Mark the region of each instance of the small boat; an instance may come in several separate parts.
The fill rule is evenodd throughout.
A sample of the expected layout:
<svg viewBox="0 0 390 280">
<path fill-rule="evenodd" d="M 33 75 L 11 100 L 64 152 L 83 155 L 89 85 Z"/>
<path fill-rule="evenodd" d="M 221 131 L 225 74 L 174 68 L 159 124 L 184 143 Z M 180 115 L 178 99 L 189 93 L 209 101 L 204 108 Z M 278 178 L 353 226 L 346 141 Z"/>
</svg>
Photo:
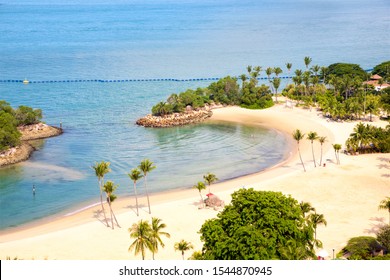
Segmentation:
<svg viewBox="0 0 390 280">
<path fill-rule="evenodd" d="M 30 82 L 26 79 L 24 79 L 23 82 L 23 84 L 28 84 Z"/>
</svg>

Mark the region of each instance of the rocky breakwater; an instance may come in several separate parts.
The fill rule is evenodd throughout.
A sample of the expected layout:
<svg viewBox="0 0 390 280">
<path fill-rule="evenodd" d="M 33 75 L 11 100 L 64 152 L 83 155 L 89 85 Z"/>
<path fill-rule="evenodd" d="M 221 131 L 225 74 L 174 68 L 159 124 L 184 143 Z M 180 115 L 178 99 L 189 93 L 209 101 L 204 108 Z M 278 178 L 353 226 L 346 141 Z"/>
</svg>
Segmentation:
<svg viewBox="0 0 390 280">
<path fill-rule="evenodd" d="M 21 141 L 20 145 L 7 150 L 0 153 L 0 167 L 8 165 L 13 164 L 27 160 L 36 149 L 29 143 L 29 140 L 33 140 L 46 138 L 56 136 L 62 134 L 63 132 L 62 128 L 47 125 L 42 123 L 20 127 L 18 129 L 22 135 L 20 139 Z"/>
<path fill-rule="evenodd" d="M 194 110 L 187 108 L 185 112 L 181 113 L 174 113 L 162 116 L 154 116 L 150 114 L 137 120 L 135 124 L 146 127 L 160 127 L 158 128 L 168 127 L 179 126 L 201 122 L 212 116 L 212 111 L 208 108 L 201 109 L 197 110 Z"/>
</svg>

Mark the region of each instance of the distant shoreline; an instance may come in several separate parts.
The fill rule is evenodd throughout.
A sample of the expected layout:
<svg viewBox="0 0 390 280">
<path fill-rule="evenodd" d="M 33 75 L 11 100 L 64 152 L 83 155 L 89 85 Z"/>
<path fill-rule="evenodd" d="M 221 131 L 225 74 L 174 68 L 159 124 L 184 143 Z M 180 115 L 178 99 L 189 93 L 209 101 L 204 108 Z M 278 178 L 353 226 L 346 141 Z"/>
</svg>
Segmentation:
<svg viewBox="0 0 390 280">
<path fill-rule="evenodd" d="M 2 167 L 18 163 L 24 161 L 28 160 L 32 154 L 36 149 L 28 142 L 31 140 L 43 139 L 47 138 L 57 136 L 63 133 L 63 129 L 54 126 L 50 126 L 42 123 L 20 127 L 17 129 L 22 133 L 21 140 L 21 144 L 17 146 L 0 153 L 0 167 Z"/>
</svg>

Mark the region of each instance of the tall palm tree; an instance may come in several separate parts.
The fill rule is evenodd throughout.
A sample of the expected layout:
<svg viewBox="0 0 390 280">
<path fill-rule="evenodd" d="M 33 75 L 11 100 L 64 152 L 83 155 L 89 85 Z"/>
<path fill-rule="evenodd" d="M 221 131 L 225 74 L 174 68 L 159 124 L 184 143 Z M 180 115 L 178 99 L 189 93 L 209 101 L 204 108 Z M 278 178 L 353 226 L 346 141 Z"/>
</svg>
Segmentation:
<svg viewBox="0 0 390 280">
<path fill-rule="evenodd" d="M 315 211 L 315 209 L 309 202 L 305 202 L 301 201 L 299 205 L 300 205 L 301 210 L 303 213 L 303 214 L 305 218 L 306 214 L 312 211 Z"/>
<path fill-rule="evenodd" d="M 322 137 L 318 137 L 318 141 L 320 142 L 321 148 L 320 164 L 321 167 L 322 164 L 323 148 L 323 146 L 324 142 L 325 144 L 326 138 L 325 136 L 320 136 Z"/>
<path fill-rule="evenodd" d="M 174 247 L 175 251 L 177 250 L 182 252 L 182 257 L 184 261 L 184 255 L 185 251 L 187 251 L 191 249 L 193 249 L 193 244 L 192 246 L 191 242 L 188 242 L 183 239 L 179 242 L 175 243 Z"/>
<path fill-rule="evenodd" d="M 266 68 L 265 72 L 268 78 L 269 84 L 270 82 L 270 77 L 272 74 L 274 70 L 273 68 L 269 67 L 267 68 Z"/>
<path fill-rule="evenodd" d="M 302 139 L 304 139 L 305 134 L 304 134 L 298 129 L 296 129 L 293 133 L 293 137 L 297 142 L 298 147 L 298 151 L 300 158 L 304 171 L 305 173 L 306 171 L 301 155 L 300 151 L 299 144 Z"/>
<path fill-rule="evenodd" d="M 288 72 L 288 75 L 291 76 L 290 74 L 292 66 L 292 63 L 286 63 L 286 67 Z"/>
<path fill-rule="evenodd" d="M 390 224 L 390 197 L 386 197 L 386 199 L 385 199 L 380 202 L 379 209 L 388 210 L 389 214 L 389 226 Z"/>
<path fill-rule="evenodd" d="M 271 83 L 272 83 L 272 84 L 275 89 L 275 101 L 277 104 L 278 100 L 277 99 L 278 89 L 280 85 L 281 79 L 279 78 L 274 78 Z"/>
<path fill-rule="evenodd" d="M 307 71 L 308 69 L 308 68 L 311 62 L 312 62 L 312 58 L 311 58 L 307 56 L 308 57 L 304 57 L 304 63 L 306 67 Z"/>
<path fill-rule="evenodd" d="M 199 182 L 195 185 L 192 187 L 198 190 L 201 198 L 202 203 L 204 206 L 204 200 L 201 193 L 202 190 L 206 189 L 206 187 L 204 183 L 200 181 L 201 182 Z"/>
<path fill-rule="evenodd" d="M 134 182 L 134 191 L 136 203 L 137 212 L 137 216 L 139 216 L 139 210 L 137 194 L 136 182 L 143 177 L 140 170 L 137 168 L 133 168 L 130 173 L 128 173 L 129 178 Z"/>
<path fill-rule="evenodd" d="M 325 219 L 323 214 L 318 214 L 314 212 L 315 213 L 311 213 L 308 217 L 310 222 L 311 222 L 315 232 L 315 240 L 316 238 L 317 240 L 316 235 L 317 226 L 322 224 L 326 226 L 327 226 L 327 221 Z"/>
<path fill-rule="evenodd" d="M 161 236 L 166 236 L 164 237 L 170 238 L 170 234 L 166 232 L 162 231 L 165 227 L 166 229 L 166 224 L 161 222 L 163 221 L 160 218 L 152 217 L 150 239 L 153 245 L 153 249 L 152 253 L 153 259 L 154 261 L 154 254 L 158 252 L 158 245 L 162 245 L 161 246 L 163 249 L 165 245 L 161 240 Z"/>
<path fill-rule="evenodd" d="M 318 138 L 317 132 L 309 132 L 307 136 L 307 139 L 311 141 L 312 153 L 314 165 L 316 168 L 316 163 L 315 159 L 313 143 L 315 139 L 316 141 Z"/>
<path fill-rule="evenodd" d="M 242 80 L 242 89 L 244 89 L 245 83 L 246 79 L 247 81 L 247 76 L 245 74 L 241 74 L 243 75 L 240 75 L 240 79 Z"/>
<path fill-rule="evenodd" d="M 146 249 L 147 249 L 153 252 L 154 249 L 153 244 L 150 238 L 151 234 L 151 228 L 149 223 L 150 222 L 141 220 L 137 223 L 134 223 L 131 228 L 127 229 L 130 234 L 130 238 L 134 238 L 135 239 L 128 249 L 129 252 L 133 250 L 134 248 L 135 255 L 137 255 L 141 252 L 142 258 L 143 261 L 145 258 Z"/>
<path fill-rule="evenodd" d="M 340 151 L 342 147 L 341 144 L 333 144 L 334 152 L 335 150 L 335 155 L 337 162 L 337 164 L 340 164 L 339 154 L 339 150 Z"/>
<path fill-rule="evenodd" d="M 103 193 L 104 177 L 107 173 L 111 171 L 112 170 L 108 167 L 110 166 L 110 162 L 101 161 L 100 163 L 96 162 L 94 166 L 91 167 L 95 170 L 95 175 L 96 175 L 98 179 L 98 183 L 100 192 L 100 199 L 102 211 L 104 215 L 104 219 L 106 223 L 107 227 L 109 227 L 103 203 Z"/>
<path fill-rule="evenodd" d="M 207 174 L 203 176 L 204 179 L 207 184 L 208 184 L 209 188 L 209 193 L 211 193 L 211 187 L 210 187 L 212 183 L 218 180 L 218 179 L 215 175 L 211 173 L 207 173 Z"/>
<path fill-rule="evenodd" d="M 273 70 L 273 71 L 275 74 L 277 78 L 279 75 L 280 74 L 284 71 L 279 67 L 275 67 Z"/>
<path fill-rule="evenodd" d="M 146 190 L 148 204 L 149 212 L 149 214 L 151 214 L 150 203 L 149 199 L 149 195 L 147 185 L 147 174 L 157 167 L 152 164 L 154 163 L 149 160 L 150 159 L 146 159 L 142 160 L 139 166 L 139 169 L 143 172 L 145 188 Z"/>
<path fill-rule="evenodd" d="M 111 219 L 112 229 L 114 229 L 114 218 L 118 227 L 120 227 L 120 226 L 112 209 L 112 203 L 116 198 L 115 194 L 114 196 L 114 191 L 116 190 L 117 186 L 111 181 L 107 181 L 103 186 L 103 191 L 106 193 L 107 199 L 109 206 Z"/>
</svg>

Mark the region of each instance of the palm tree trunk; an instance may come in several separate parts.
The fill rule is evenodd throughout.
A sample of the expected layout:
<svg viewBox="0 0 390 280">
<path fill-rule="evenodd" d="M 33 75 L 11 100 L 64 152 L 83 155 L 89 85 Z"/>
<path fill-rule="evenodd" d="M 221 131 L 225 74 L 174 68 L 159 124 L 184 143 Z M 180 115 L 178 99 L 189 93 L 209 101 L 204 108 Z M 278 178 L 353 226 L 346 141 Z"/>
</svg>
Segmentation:
<svg viewBox="0 0 390 280">
<path fill-rule="evenodd" d="M 204 202 L 203 198 L 201 194 L 201 192 L 199 192 L 201 199 L 201 200 L 203 207 L 205 203 Z"/>
<path fill-rule="evenodd" d="M 111 206 L 111 201 L 109 195 L 107 195 L 108 201 L 110 212 L 111 219 L 112 229 L 114 229 L 114 225 L 113 214 Z"/>
<path fill-rule="evenodd" d="M 314 150 L 313 145 L 314 147 L 313 142 L 312 140 L 311 144 L 312 148 L 312 153 L 314 165 L 316 168 L 316 163 L 314 154 Z"/>
<path fill-rule="evenodd" d="M 136 202 L 137 214 L 137 216 L 139 216 L 139 212 L 138 201 L 136 187 L 136 183 L 134 183 L 134 190 Z"/>
<path fill-rule="evenodd" d="M 103 198 L 102 193 L 101 182 L 99 182 L 100 194 L 100 198 L 102 211 L 104 215 L 104 219 L 107 226 L 108 228 L 109 226 L 106 215 L 104 206 L 103 205 L 103 200 L 102 196 Z"/>
<path fill-rule="evenodd" d="M 182 258 L 184 261 L 184 251 L 182 251 Z"/>
<path fill-rule="evenodd" d="M 116 223 L 119 228 L 121 228 L 121 227 L 118 222 L 114 213 L 112 210 L 111 208 L 112 214 Z"/>
<path fill-rule="evenodd" d="M 151 214 L 150 204 L 148 191 L 147 184 L 147 177 L 145 174 L 145 187 L 147 196 L 147 200 L 148 204 L 149 214 Z"/>
<path fill-rule="evenodd" d="M 300 158 L 304 171 L 305 173 L 306 171 L 306 170 L 302 159 L 299 147 L 298 145 L 298 150 Z"/>
</svg>

